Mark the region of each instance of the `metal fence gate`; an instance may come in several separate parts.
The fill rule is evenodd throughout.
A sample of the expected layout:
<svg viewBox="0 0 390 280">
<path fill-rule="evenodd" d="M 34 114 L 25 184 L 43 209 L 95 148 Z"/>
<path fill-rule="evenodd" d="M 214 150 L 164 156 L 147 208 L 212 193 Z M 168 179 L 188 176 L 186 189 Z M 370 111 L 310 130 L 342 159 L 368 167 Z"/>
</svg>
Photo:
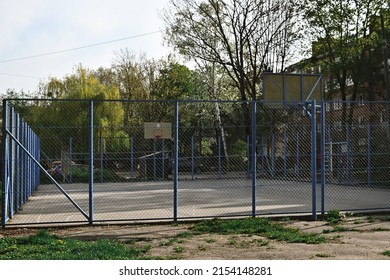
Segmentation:
<svg viewBox="0 0 390 280">
<path fill-rule="evenodd" d="M 303 104 L 290 104 L 274 102 L 208 101 L 51 100 L 24 100 L 22 107 L 19 100 L 3 100 L 2 226 L 15 226 L 29 224 L 88 223 L 158 220 L 176 220 L 242 216 L 308 214 L 315 219 L 317 214 L 334 209 L 345 211 L 390 210 L 390 167 L 388 103 L 363 103 L 307 102 Z"/>
</svg>

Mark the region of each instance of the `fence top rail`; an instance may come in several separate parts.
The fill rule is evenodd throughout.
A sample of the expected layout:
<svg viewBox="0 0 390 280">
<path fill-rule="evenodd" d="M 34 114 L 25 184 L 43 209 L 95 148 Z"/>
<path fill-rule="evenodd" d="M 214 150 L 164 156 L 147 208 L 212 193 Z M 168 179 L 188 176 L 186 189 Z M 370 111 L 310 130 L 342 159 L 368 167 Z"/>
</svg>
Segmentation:
<svg viewBox="0 0 390 280">
<path fill-rule="evenodd" d="M 204 99 L 204 100 L 181 99 L 175 100 L 142 100 L 136 99 L 132 100 L 128 99 L 61 99 L 39 98 L 5 98 L 1 100 L 6 103 L 15 101 L 32 102 L 92 102 L 96 103 L 105 102 L 137 103 L 199 103 L 245 103 L 250 104 L 254 102 L 261 104 L 282 104 L 286 106 L 302 106 L 305 104 L 309 104 L 312 102 L 310 100 L 302 103 L 301 101 L 281 101 L 273 100 L 269 101 L 261 100 L 219 100 L 221 99 L 208 100 Z M 356 104 L 364 103 L 365 104 L 390 104 L 390 101 L 381 100 L 371 101 L 366 100 L 362 101 L 357 100 L 355 101 L 329 100 L 317 100 L 316 103 L 318 104 L 325 103 Z"/>
</svg>

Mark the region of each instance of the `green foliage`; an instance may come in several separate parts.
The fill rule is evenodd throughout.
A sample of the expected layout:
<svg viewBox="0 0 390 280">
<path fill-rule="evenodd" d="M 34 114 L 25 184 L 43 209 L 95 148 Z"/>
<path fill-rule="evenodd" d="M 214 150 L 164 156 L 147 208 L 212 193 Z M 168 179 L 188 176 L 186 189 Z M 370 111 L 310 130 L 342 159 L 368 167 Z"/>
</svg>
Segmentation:
<svg viewBox="0 0 390 280">
<path fill-rule="evenodd" d="M 326 221 L 331 224 L 335 224 L 339 223 L 342 219 L 342 217 L 339 211 L 337 210 L 331 210 L 327 212 L 324 217 L 325 221 Z"/>
<path fill-rule="evenodd" d="M 383 254 L 383 255 L 388 256 L 390 257 L 390 250 L 386 250 L 388 251 L 384 251 Z"/>
<path fill-rule="evenodd" d="M 192 72 L 189 68 L 183 65 L 176 63 L 172 62 L 160 69 L 160 74 L 157 80 L 154 82 L 152 92 L 152 98 L 158 100 L 170 100 L 185 99 L 189 99 L 193 96 L 196 91 L 195 84 L 193 83 Z"/>
<path fill-rule="evenodd" d="M 136 247 L 135 245 L 125 245 L 120 242 L 104 239 L 93 242 L 86 242 L 75 239 L 66 238 L 62 239 L 48 233 L 44 230 L 40 230 L 34 236 L 13 238 L 8 237 L 0 239 L 0 259 L 5 260 L 102 260 L 149 259 L 144 255 L 150 250 L 149 246 Z"/>
<path fill-rule="evenodd" d="M 268 219 L 262 218 L 246 218 L 248 219 L 226 220 L 215 219 L 203 221 L 193 227 L 191 230 L 198 234 L 208 233 L 229 234 L 252 234 L 264 236 L 269 238 L 292 243 L 299 243 L 316 244 L 325 242 L 326 240 L 323 236 L 316 234 L 308 234 L 300 232 L 298 229 L 285 227 Z"/>
<path fill-rule="evenodd" d="M 184 248 L 180 246 L 175 246 L 173 249 L 175 253 L 183 253 L 184 252 Z"/>
<path fill-rule="evenodd" d="M 310 50 L 312 58 L 306 62 L 308 67 L 315 66 L 321 66 L 322 71 L 328 76 L 329 82 L 328 86 L 329 92 L 327 98 L 333 98 L 334 94 L 341 94 L 342 99 L 346 101 L 347 89 L 347 79 L 350 78 L 354 81 L 353 90 L 352 101 L 356 100 L 358 88 L 366 86 L 365 83 L 372 82 L 380 64 L 381 57 L 378 62 L 378 54 L 381 54 L 380 48 L 381 41 L 378 35 L 379 25 L 375 21 L 386 6 L 385 1 L 381 0 L 369 1 L 352 1 L 326 0 L 316 0 L 314 1 L 305 1 L 302 8 L 307 25 L 305 32 L 311 34 L 312 40 L 310 40 L 315 42 Z"/>
</svg>

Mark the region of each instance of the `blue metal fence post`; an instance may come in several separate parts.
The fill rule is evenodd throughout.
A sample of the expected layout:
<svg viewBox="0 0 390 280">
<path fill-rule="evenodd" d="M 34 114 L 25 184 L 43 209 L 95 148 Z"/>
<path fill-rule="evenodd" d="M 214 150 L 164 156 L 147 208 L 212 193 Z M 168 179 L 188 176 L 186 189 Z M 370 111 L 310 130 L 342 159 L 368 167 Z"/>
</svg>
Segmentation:
<svg viewBox="0 0 390 280">
<path fill-rule="evenodd" d="M 317 160 L 316 129 L 316 101 L 314 100 L 310 102 L 311 104 L 311 120 L 312 124 L 311 139 L 311 155 L 312 169 L 311 173 L 312 181 L 312 216 L 313 220 L 317 220 L 317 191 L 316 187 L 317 183 Z"/>
<path fill-rule="evenodd" d="M 155 137 L 153 140 L 153 180 L 156 181 L 156 170 L 157 172 L 156 165 L 156 141 L 157 141 Z"/>
<path fill-rule="evenodd" d="M 192 180 L 194 180 L 195 168 L 195 161 L 194 154 L 195 146 L 195 142 L 194 135 L 192 135 L 191 140 L 191 168 Z"/>
<path fill-rule="evenodd" d="M 265 153 L 264 148 L 265 146 L 264 135 L 262 135 L 261 142 L 261 160 L 262 158 L 261 163 L 261 175 L 264 176 L 265 168 Z"/>
<path fill-rule="evenodd" d="M 350 183 L 350 171 L 351 167 L 350 158 L 350 128 L 348 123 L 345 125 L 347 126 L 346 129 L 346 176 L 347 184 L 349 187 Z"/>
<path fill-rule="evenodd" d="M 247 135 L 247 177 L 249 180 L 250 176 L 250 137 L 251 136 Z"/>
<path fill-rule="evenodd" d="M 367 142 L 368 151 L 367 152 L 368 155 L 366 156 L 368 157 L 367 160 L 368 161 L 367 163 L 368 181 L 368 186 L 371 187 L 372 185 L 372 176 L 371 178 L 372 167 L 371 156 L 372 158 L 371 149 L 371 124 L 369 121 L 367 134 L 368 132 L 367 139 L 368 139 Z"/>
<path fill-rule="evenodd" d="M 135 137 L 131 136 L 131 142 L 130 153 L 131 169 L 131 178 L 134 178 L 134 138 Z"/>
<path fill-rule="evenodd" d="M 94 190 L 94 116 L 93 118 L 94 112 L 94 104 L 92 100 L 90 100 L 89 103 L 89 224 L 93 224 L 94 204 L 93 194 Z"/>
<path fill-rule="evenodd" d="M 218 178 L 221 179 L 221 138 L 219 135 L 217 138 L 218 157 Z"/>
<path fill-rule="evenodd" d="M 283 140 L 283 174 L 285 178 L 287 175 L 287 140 L 286 131 L 284 131 Z"/>
<path fill-rule="evenodd" d="M 256 101 L 252 101 L 252 119 L 251 136 L 252 151 L 251 155 L 252 175 L 252 217 L 256 217 L 256 192 L 257 166 L 257 155 L 256 151 L 257 139 L 256 122 L 257 112 L 257 106 Z"/>
<path fill-rule="evenodd" d="M 3 122 L 2 133 L 3 141 L 2 150 L 3 160 L 2 165 L 3 163 L 2 178 L 2 227 L 5 227 L 8 218 L 7 215 L 7 203 L 8 195 L 7 190 L 8 186 L 7 177 L 8 177 L 7 170 L 8 164 L 7 160 L 8 148 L 8 136 L 6 132 L 6 129 L 8 121 L 8 107 L 7 100 L 4 99 L 2 104 L 3 108 L 2 117 Z"/>
<path fill-rule="evenodd" d="M 296 166 L 295 171 L 297 178 L 300 174 L 300 148 L 299 150 L 300 146 L 300 140 L 299 133 L 297 130 L 296 135 Z"/>
<path fill-rule="evenodd" d="M 30 196 L 32 192 L 31 187 L 31 179 L 30 181 L 29 176 L 31 173 L 31 161 L 29 157 L 26 157 L 26 163 L 27 165 L 26 172 L 27 170 L 26 179 L 27 190 L 26 195 L 26 201 Z M 26 122 L 26 136 L 27 148 L 30 153 L 31 153 L 31 131 Z"/>
<path fill-rule="evenodd" d="M 275 136 L 273 132 L 271 135 L 271 174 L 273 178 L 275 174 L 275 159 L 276 155 L 275 148 Z"/>
<path fill-rule="evenodd" d="M 100 136 L 100 181 L 102 184 L 104 180 L 103 176 L 104 178 L 104 152 L 103 154 L 104 148 L 104 140 L 101 134 Z"/>
<path fill-rule="evenodd" d="M 173 164 L 173 168 L 174 188 L 173 214 L 174 221 L 176 222 L 178 218 L 178 151 L 179 147 L 178 143 L 179 139 L 179 105 L 178 101 L 175 101 L 174 106 L 174 138 L 173 140 L 174 144 L 173 153 L 174 151 L 173 159 L 174 163 Z"/>
<path fill-rule="evenodd" d="M 72 184 L 73 180 L 73 167 L 72 162 L 73 158 L 72 160 L 73 146 L 72 148 L 73 144 L 73 140 L 71 137 L 69 140 L 69 160 L 70 164 L 69 169 L 69 183 Z"/>
<path fill-rule="evenodd" d="M 162 144 L 161 148 L 162 152 L 162 164 L 161 162 L 162 166 L 162 180 L 166 179 L 165 178 L 165 140 L 166 139 L 162 138 Z"/>
<path fill-rule="evenodd" d="M 16 175 L 16 179 L 15 177 L 16 183 L 14 189 L 15 202 L 16 204 L 15 208 L 11 209 L 12 213 L 14 209 L 18 209 L 21 205 L 21 187 L 22 183 L 21 178 L 22 174 L 22 170 L 21 155 L 22 151 L 18 144 L 16 148 L 15 153 Z M 18 113 L 15 116 L 16 136 L 15 134 L 16 139 L 20 139 L 21 133 L 21 119 Z"/>
<path fill-rule="evenodd" d="M 40 143 L 39 138 L 34 132 L 35 142 L 35 157 L 40 163 Z M 40 184 L 40 170 L 39 166 L 35 163 L 35 186 L 34 190 L 36 190 Z"/>
<path fill-rule="evenodd" d="M 26 153 L 23 152 L 22 159 L 23 157 L 23 164 L 22 162 L 23 170 L 23 186 L 22 184 L 23 190 L 23 197 L 22 204 L 24 204 L 27 200 L 28 197 L 27 192 L 27 186 L 28 176 L 27 163 L 28 159 Z M 22 134 L 22 138 L 24 147 L 27 147 L 27 134 L 26 132 L 27 126 L 25 121 L 23 121 Z"/>
<path fill-rule="evenodd" d="M 9 169 L 10 167 L 9 174 L 8 188 L 9 192 L 9 207 L 10 209 L 14 209 L 14 196 L 15 188 L 14 184 L 15 164 L 15 143 L 10 139 L 8 148 L 10 152 L 6 155 L 9 157 L 9 164 L 10 162 Z M 10 131 L 14 134 L 16 130 L 14 122 L 15 120 L 15 110 L 13 106 L 9 115 L 9 119 Z M 10 219 L 14 218 L 13 217 L 13 211 L 10 211 L 9 216 Z M 7 141 L 8 136 L 2 136 L 5 137 L 3 141 Z"/>
<path fill-rule="evenodd" d="M 41 146 L 41 142 L 39 137 L 37 135 L 37 147 L 38 145 L 37 156 L 38 162 L 40 162 L 41 154 L 40 156 Z M 37 187 L 39 186 L 40 182 L 40 176 L 41 178 L 40 169 L 38 165 L 37 168 L 37 176 L 38 174 L 37 183 Z"/>
<path fill-rule="evenodd" d="M 324 101 L 321 101 L 320 114 L 320 126 L 321 132 L 320 130 L 321 136 L 320 134 L 321 140 L 321 169 L 321 213 L 325 215 L 325 167 L 326 169 L 325 162 L 326 157 L 325 150 L 326 133 L 325 130 L 325 106 L 326 106 Z"/>
</svg>

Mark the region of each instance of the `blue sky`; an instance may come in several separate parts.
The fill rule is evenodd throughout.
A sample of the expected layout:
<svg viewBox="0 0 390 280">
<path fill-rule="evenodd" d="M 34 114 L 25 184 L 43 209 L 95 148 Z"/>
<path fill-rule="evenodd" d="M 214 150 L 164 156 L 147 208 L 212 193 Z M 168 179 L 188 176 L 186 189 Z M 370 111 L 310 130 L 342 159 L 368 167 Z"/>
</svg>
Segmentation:
<svg viewBox="0 0 390 280">
<path fill-rule="evenodd" d="M 93 47 L 34 58 L 9 61 L 15 59 L 92 45 L 163 30 L 163 21 L 160 16 L 161 10 L 167 6 L 168 0 L 40 0 L 16 0 L 10 1 L 0 0 L 0 93 L 4 93 L 8 89 L 31 91 L 35 91 L 40 80 L 44 81 L 51 77 L 62 77 L 73 72 L 74 68 L 80 64 L 89 69 L 96 69 L 101 66 L 109 67 L 115 57 L 115 52 L 127 48 L 137 54 L 144 53 L 150 58 L 161 58 L 169 53 L 169 49 L 163 46 L 161 32 Z"/>
</svg>

